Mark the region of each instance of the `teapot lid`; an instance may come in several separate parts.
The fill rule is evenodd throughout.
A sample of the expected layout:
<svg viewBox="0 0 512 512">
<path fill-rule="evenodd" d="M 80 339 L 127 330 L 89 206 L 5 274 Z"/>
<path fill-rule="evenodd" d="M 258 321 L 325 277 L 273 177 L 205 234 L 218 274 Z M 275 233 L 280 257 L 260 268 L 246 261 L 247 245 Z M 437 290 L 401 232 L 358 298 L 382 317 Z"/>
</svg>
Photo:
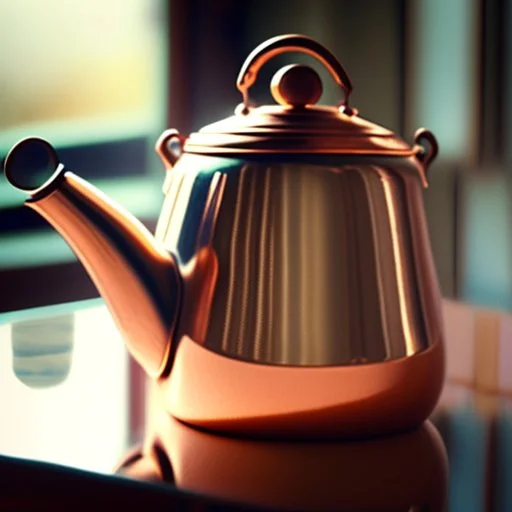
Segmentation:
<svg viewBox="0 0 512 512">
<path fill-rule="evenodd" d="M 413 148 L 390 130 L 359 117 L 357 110 L 349 107 L 349 97 L 352 90 L 352 85 L 349 77 L 334 55 L 316 41 L 306 36 L 293 34 L 272 38 L 258 46 L 247 58 L 238 76 L 237 87 L 243 95 L 243 103 L 238 106 L 233 116 L 206 126 L 188 138 L 182 148 L 188 153 L 227 155 L 268 154 L 325 154 L 401 156 L 416 155 L 420 161 L 426 150 L 420 142 L 426 140 L 431 147 L 429 162 L 435 155 L 437 145 L 432 133 L 420 129 L 416 134 Z M 315 106 L 322 93 L 322 83 L 316 72 L 308 66 L 296 64 L 286 66 L 277 72 L 271 83 L 271 93 L 279 105 L 252 107 L 249 101 L 249 88 L 255 83 L 259 69 L 272 57 L 288 51 L 298 51 L 314 56 L 324 64 L 345 95 L 338 106 Z"/>
</svg>

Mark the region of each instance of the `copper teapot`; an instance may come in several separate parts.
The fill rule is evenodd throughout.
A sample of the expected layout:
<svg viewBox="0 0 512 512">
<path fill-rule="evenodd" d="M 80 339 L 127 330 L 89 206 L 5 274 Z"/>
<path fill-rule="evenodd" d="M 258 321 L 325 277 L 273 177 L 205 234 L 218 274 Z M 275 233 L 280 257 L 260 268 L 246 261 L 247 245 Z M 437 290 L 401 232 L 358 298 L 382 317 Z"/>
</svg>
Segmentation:
<svg viewBox="0 0 512 512">
<path fill-rule="evenodd" d="M 422 199 L 429 164 L 437 154 L 437 141 L 430 131 L 417 130 L 412 147 L 392 132 L 362 118 L 349 104 L 351 80 L 333 54 L 309 36 L 287 35 L 270 39 L 254 49 L 243 65 L 236 84 L 244 99 L 234 115 L 185 137 L 175 130 L 165 130 L 155 146 L 166 168 L 163 204 L 155 236 L 129 214 L 60 163 L 52 147 L 44 140 L 30 137 L 15 145 L 4 162 L 8 181 L 31 194 L 25 204 L 42 215 L 66 239 L 91 276 L 111 312 L 131 354 L 160 387 L 167 410 L 177 418 L 194 425 L 223 432 L 268 436 L 357 436 L 401 430 L 418 424 L 428 416 L 439 397 L 444 375 L 443 334 L 438 283 L 432 258 Z M 315 70 L 303 65 L 286 66 L 275 74 L 270 88 L 278 105 L 253 107 L 248 94 L 261 66 L 273 56 L 290 51 L 305 52 L 324 64 L 344 94 L 338 106 L 316 106 L 323 86 Z M 28 185 L 23 162 L 34 155 L 56 171 L 42 186 Z"/>
</svg>

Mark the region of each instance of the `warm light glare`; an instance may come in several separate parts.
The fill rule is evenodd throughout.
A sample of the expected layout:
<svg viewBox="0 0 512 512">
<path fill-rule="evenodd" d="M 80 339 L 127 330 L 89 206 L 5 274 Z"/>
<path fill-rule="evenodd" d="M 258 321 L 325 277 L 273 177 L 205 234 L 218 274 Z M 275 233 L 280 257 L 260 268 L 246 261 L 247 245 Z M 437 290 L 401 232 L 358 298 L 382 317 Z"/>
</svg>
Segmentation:
<svg viewBox="0 0 512 512">
<path fill-rule="evenodd" d="M 0 47 L 2 51 L 0 62 L 0 131 L 34 123 L 62 122 L 79 119 L 87 120 L 100 119 L 112 122 L 114 118 L 146 124 L 154 122 L 155 112 L 161 99 L 156 93 L 159 86 L 162 65 L 161 50 L 164 34 L 164 22 L 160 10 L 162 2 L 158 0 L 93 0 L 83 1 L 47 0 L 40 2 L 29 0 L 0 3 Z"/>
</svg>

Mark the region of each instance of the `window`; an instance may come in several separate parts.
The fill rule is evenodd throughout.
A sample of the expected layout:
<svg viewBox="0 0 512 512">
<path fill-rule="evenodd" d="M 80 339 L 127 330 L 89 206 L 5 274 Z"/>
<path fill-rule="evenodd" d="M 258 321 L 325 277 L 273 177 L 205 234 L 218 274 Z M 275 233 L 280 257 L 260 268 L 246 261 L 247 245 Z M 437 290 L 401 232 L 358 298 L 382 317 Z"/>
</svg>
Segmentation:
<svg viewBox="0 0 512 512">
<path fill-rule="evenodd" d="M 153 149 L 154 143 L 166 124 L 168 30 L 167 25 L 167 2 L 163 0 L 94 0 L 71 2 L 63 0 L 47 0 L 43 2 L 21 1 L 0 3 L 0 47 L 2 51 L 0 62 L 0 160 L 11 146 L 24 136 L 37 135 L 47 139 L 55 146 L 62 162 L 70 169 L 89 180 L 149 225 L 153 225 L 161 204 L 161 165 Z M 93 296 L 97 293 L 65 242 L 37 215 L 22 206 L 23 194 L 13 189 L 2 176 L 0 180 L 0 288 L 9 292 L 0 294 L 0 311 L 24 308 Z M 58 275 L 71 284 L 65 288 L 52 286 Z M 39 296 L 25 292 L 28 286 L 40 288 Z"/>
<path fill-rule="evenodd" d="M 60 0 L 46 0 L 42 2 L 22 0 L 15 2 L 3 2 L 0 8 L 0 46 L 4 49 L 0 63 L 0 123 L 2 150 L 18 137 L 37 131 L 49 137 L 61 148 L 111 140 L 144 137 L 156 134 L 165 122 L 164 92 L 166 31 L 163 1 L 156 0 L 94 0 L 71 2 Z"/>
</svg>

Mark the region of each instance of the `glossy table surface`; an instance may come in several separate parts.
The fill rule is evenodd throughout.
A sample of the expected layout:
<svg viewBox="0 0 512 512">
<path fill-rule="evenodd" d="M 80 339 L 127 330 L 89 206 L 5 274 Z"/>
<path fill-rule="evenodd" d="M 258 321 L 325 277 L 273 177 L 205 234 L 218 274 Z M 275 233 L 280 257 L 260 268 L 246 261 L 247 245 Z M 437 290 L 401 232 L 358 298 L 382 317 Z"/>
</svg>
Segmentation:
<svg viewBox="0 0 512 512">
<path fill-rule="evenodd" d="M 70 474 L 84 485 L 97 486 L 96 477 L 116 494 L 130 481 L 125 477 L 160 481 L 160 485 L 148 487 L 148 494 L 162 492 L 162 483 L 174 493 L 160 496 L 162 503 L 177 501 L 176 488 L 198 498 L 202 504 L 237 503 L 247 507 L 299 510 L 447 510 L 451 511 L 512 510 L 512 402 L 508 392 L 476 385 L 488 369 L 478 368 L 480 377 L 467 382 L 462 378 L 467 360 L 475 357 L 460 349 L 462 341 L 457 337 L 458 327 L 450 324 L 447 338 L 448 376 L 440 402 L 429 421 L 417 430 L 392 437 L 348 442 L 278 442 L 231 439 L 195 430 L 178 422 L 158 408 L 151 411 L 150 422 L 159 439 L 157 453 L 146 445 L 145 456 L 131 450 L 135 438 L 130 420 L 130 363 L 126 350 L 102 302 L 95 300 L 0 315 L 0 482 L 0 500 L 6 490 L 18 489 L 8 478 L 25 467 L 28 475 L 36 467 L 50 475 L 56 471 L 54 482 L 64 482 Z M 126 463 L 117 476 L 110 476 L 123 458 Z M 26 460 L 55 463 L 64 467 L 37 465 Z"/>
</svg>

